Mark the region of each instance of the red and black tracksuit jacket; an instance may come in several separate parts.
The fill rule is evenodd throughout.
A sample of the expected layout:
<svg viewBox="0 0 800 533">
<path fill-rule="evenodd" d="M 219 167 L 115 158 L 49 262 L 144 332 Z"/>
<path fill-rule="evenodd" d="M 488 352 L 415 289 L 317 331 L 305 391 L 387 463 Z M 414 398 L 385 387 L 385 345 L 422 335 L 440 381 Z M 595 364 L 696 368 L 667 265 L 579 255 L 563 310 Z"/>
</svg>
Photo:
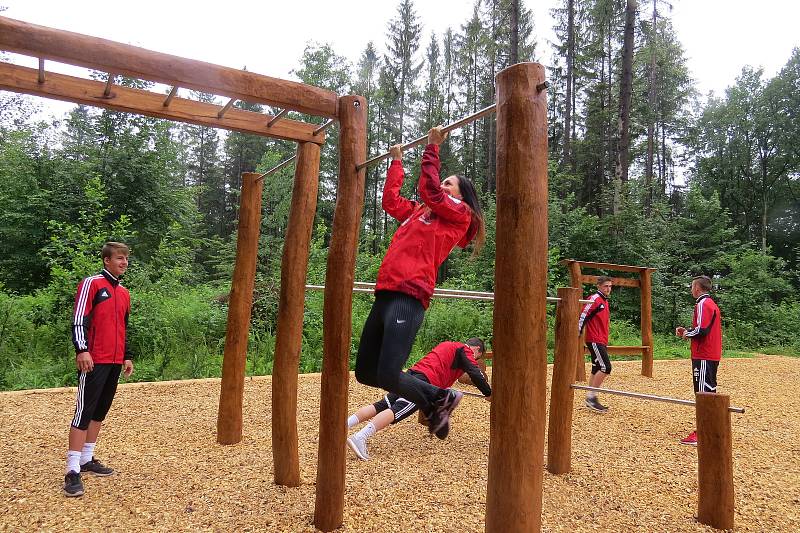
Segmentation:
<svg viewBox="0 0 800 533">
<path fill-rule="evenodd" d="M 464 372 L 469 375 L 476 387 L 486 396 L 491 396 L 491 389 L 486 376 L 481 370 L 473 355 L 472 349 L 464 343 L 448 341 L 441 343 L 419 361 L 410 368 L 415 371 L 420 372 L 426 376 L 430 384 L 442 388 L 450 388 Z"/>
<path fill-rule="evenodd" d="M 72 331 L 72 340 L 77 353 L 88 351 L 95 364 L 122 364 L 123 360 L 132 358 L 126 340 L 126 331 L 130 308 L 130 293 L 121 283 L 104 268 L 100 274 L 84 278 L 79 284 L 77 289 L 74 309 Z"/>
<path fill-rule="evenodd" d="M 431 144 L 426 147 L 423 157 L 418 187 L 419 194 L 424 203 L 414 202 L 399 195 L 405 173 L 399 160 L 392 161 L 388 171 L 383 193 L 382 206 L 386 212 L 402 223 L 394 235 L 378 272 L 376 291 L 385 290 L 401 292 L 417 299 L 427 308 L 434 289 L 438 269 L 455 246 L 466 247 L 477 232 L 477 225 L 473 218 L 471 208 L 465 203 L 444 193 L 439 181 L 440 162 L 438 145 Z"/>
<path fill-rule="evenodd" d="M 718 307 L 709 294 L 702 294 L 697 299 L 693 314 L 692 329 L 686 332 L 686 337 L 691 339 L 691 359 L 717 361 L 721 360 L 722 350 L 721 314 Z"/>
<path fill-rule="evenodd" d="M 586 327 L 586 333 L 585 342 L 601 344 L 607 346 L 609 337 L 609 332 L 610 312 L 608 300 L 602 292 L 597 291 L 588 298 L 591 302 L 585 305 L 580 316 L 579 323 L 579 334 Z"/>
</svg>

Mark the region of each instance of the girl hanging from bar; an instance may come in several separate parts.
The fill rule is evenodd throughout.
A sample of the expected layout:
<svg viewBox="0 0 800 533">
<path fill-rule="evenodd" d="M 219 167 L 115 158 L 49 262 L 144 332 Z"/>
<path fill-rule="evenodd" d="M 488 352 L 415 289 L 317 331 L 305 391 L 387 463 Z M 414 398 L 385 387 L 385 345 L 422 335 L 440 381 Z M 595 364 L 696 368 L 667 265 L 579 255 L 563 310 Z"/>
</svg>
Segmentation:
<svg viewBox="0 0 800 533">
<path fill-rule="evenodd" d="M 362 331 L 355 369 L 356 378 L 360 383 L 387 390 L 416 404 L 429 419 L 429 433 L 445 435 L 450 415 L 461 399 L 462 393 L 437 387 L 402 372 L 434 290 L 438 268 L 456 245 L 464 248 L 474 240 L 474 256 L 481 249 L 485 233 L 483 216 L 473 184 L 463 176 L 450 176 L 439 183 L 439 146 L 447 135 L 440 126 L 430 130 L 422 160 L 418 191 L 423 203 L 414 202 L 399 195 L 404 176 L 401 144 L 390 148 L 392 159 L 384 187 L 382 204 L 384 211 L 402 223 L 394 235 L 379 269 L 375 292 L 375 301 Z"/>
</svg>

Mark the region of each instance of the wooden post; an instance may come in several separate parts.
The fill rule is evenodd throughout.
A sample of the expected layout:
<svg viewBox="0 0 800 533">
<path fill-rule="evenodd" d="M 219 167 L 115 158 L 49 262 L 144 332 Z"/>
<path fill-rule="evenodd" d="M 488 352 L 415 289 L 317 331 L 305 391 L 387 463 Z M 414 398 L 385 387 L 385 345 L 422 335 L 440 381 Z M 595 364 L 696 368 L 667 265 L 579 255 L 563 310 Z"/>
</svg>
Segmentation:
<svg viewBox="0 0 800 533">
<path fill-rule="evenodd" d="M 256 173 L 244 173 L 242 177 L 242 190 L 240 204 L 236 257 L 230 294 L 227 327 L 224 354 L 217 426 L 217 443 L 222 444 L 234 444 L 241 441 L 242 433 L 242 408 L 246 357 L 260 228 L 263 182 Z"/>
<path fill-rule="evenodd" d="M 698 449 L 698 521 L 719 529 L 734 529 L 734 497 L 731 420 L 729 408 L 730 402 L 729 396 L 710 393 L 697 393 L 696 398 L 696 406 Z"/>
<path fill-rule="evenodd" d="M 711 393 L 697 393 L 696 398 L 696 414 L 698 449 L 698 521 L 718 529 L 733 530 L 735 513 L 733 474 L 731 418 L 728 409 L 730 405 L 729 396 Z"/>
<path fill-rule="evenodd" d="M 322 369 L 320 422 L 314 526 L 323 531 L 330 531 L 342 525 L 343 519 L 345 476 L 345 444 L 347 436 L 347 405 L 349 381 L 349 362 L 352 320 L 352 291 L 364 192 L 365 170 L 358 171 L 355 166 L 366 159 L 366 130 L 367 108 L 365 98 L 358 96 L 347 96 L 339 98 L 340 143 L 339 176 L 331 242 L 329 248 L 324 296 L 323 325 L 324 355 Z"/>
<path fill-rule="evenodd" d="M 586 381 L 586 376 L 584 348 L 585 330 L 580 336 L 576 352 L 575 381 L 580 382 Z M 583 296 L 583 288 L 581 266 L 580 262 L 576 261 L 569 262 L 570 277 L 571 281 L 571 286 L 579 289 L 579 296 Z M 581 308 L 579 307 L 578 313 L 580 314 Z"/>
<path fill-rule="evenodd" d="M 281 266 L 281 279 L 276 342 L 272 378 L 272 448 L 274 468 L 274 480 L 276 484 L 295 487 L 300 485 L 297 425 L 297 401 L 298 367 L 301 352 L 306 280 L 309 250 L 317 201 L 320 146 L 313 143 L 300 143 L 298 147 L 291 204 Z"/>
<path fill-rule="evenodd" d="M 541 531 L 541 523 L 547 363 L 546 316 L 548 233 L 548 190 L 547 111 L 544 66 L 534 63 L 520 63 L 507 68 L 497 74 L 497 229 L 495 280 L 493 394 L 490 421 L 490 438 L 485 531 L 493 533 Z M 526 346 L 524 357 L 520 357 L 520 348 Z"/>
<path fill-rule="evenodd" d="M 642 345 L 648 347 L 643 350 L 641 375 L 648 377 L 653 377 L 653 346 L 652 323 L 652 296 L 651 269 L 644 268 L 640 271 L 641 311 L 641 325 Z"/>
<path fill-rule="evenodd" d="M 577 330 L 579 309 L 580 289 L 570 287 L 558 289 L 559 302 L 557 306 L 555 329 L 555 348 L 549 419 L 547 466 L 548 471 L 554 474 L 563 474 L 570 471 L 571 455 L 571 437 L 574 393 L 570 386 L 573 382 L 575 358 L 574 354 L 578 347 L 579 337 Z"/>
</svg>

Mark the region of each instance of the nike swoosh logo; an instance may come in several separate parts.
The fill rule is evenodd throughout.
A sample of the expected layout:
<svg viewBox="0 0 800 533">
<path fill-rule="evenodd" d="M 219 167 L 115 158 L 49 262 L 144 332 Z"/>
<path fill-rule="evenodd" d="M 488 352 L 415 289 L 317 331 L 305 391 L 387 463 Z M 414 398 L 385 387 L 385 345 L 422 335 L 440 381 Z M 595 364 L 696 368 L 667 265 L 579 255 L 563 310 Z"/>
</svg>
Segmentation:
<svg viewBox="0 0 800 533">
<path fill-rule="evenodd" d="M 406 320 L 402 320 L 398 319 L 396 320 L 397 324 L 402 324 L 406 322 Z"/>
</svg>

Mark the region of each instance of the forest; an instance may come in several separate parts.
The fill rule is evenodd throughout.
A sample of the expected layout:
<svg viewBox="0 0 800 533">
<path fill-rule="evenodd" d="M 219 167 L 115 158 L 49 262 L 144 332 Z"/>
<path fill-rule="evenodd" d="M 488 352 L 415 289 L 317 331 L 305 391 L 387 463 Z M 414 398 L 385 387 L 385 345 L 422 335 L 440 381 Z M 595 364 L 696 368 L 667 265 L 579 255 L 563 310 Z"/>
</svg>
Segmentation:
<svg viewBox="0 0 800 533">
<path fill-rule="evenodd" d="M 367 42 L 358 58 L 341 57 L 331 44 L 309 41 L 292 74 L 294 79 L 339 93 L 364 95 L 368 102 L 368 154 L 376 154 L 494 103 L 496 73 L 514 63 L 533 60 L 545 65 L 548 77 L 549 207 L 549 273 L 549 294 L 570 283 L 563 258 L 653 267 L 653 321 L 656 359 L 688 357 L 688 345 L 673 335 L 674 327 L 690 323 L 693 302 L 688 285 L 694 275 L 709 275 L 723 316 L 725 358 L 758 353 L 800 354 L 800 158 L 800 49 L 796 49 L 773 77 L 747 64 L 722 94 L 699 94 L 665 5 L 657 0 L 561 0 L 554 12 L 556 43 L 536 42 L 533 15 L 515 0 L 475 0 L 472 17 L 424 41 L 418 3 L 400 0 L 386 27 L 385 43 Z M 99 249 L 106 240 L 124 241 L 132 247 L 130 267 L 122 283 L 131 290 L 133 308 L 128 333 L 136 368 L 133 379 L 142 381 L 220 376 L 235 246 L 242 172 L 264 172 L 295 153 L 294 143 L 82 106 L 54 120 L 34 120 L 44 103 L 32 97 L 0 91 L 0 390 L 52 387 L 75 384 L 74 350 L 69 335 L 76 286 L 81 279 L 100 270 Z M 490 115 L 454 132 L 442 147 L 442 172 L 465 175 L 477 185 L 487 224 L 486 247 L 473 259 L 470 249 L 454 251 L 439 272 L 438 287 L 493 291 L 495 236 L 495 120 Z M 270 374 L 272 367 L 282 251 L 291 194 L 293 167 L 265 177 L 260 247 L 247 364 L 248 375 Z M 427 313 L 411 358 L 419 358 L 440 341 L 481 337 L 492 343 L 492 304 L 484 302 L 436 300 Z M 397 224 L 380 209 L 386 163 L 368 169 L 355 280 L 372 282 Z M 335 124 L 322 151 L 318 205 L 307 279 L 310 284 L 323 284 L 335 201 L 338 138 Z M 639 345 L 639 290 L 621 287 L 612 292 L 612 344 Z M 322 293 L 307 293 L 300 372 L 319 372 L 322 360 Z M 353 306 L 352 359 L 372 296 L 356 294 Z M 413 198 L 421 150 L 405 153 L 405 195 Z M 190 98 L 222 104 L 223 98 L 195 91 Z M 150 82 L 123 78 L 119 84 L 146 89 Z M 238 101 L 237 107 L 271 113 L 280 111 Z M 323 119 L 290 112 L 291 117 L 320 124 Z"/>
</svg>

